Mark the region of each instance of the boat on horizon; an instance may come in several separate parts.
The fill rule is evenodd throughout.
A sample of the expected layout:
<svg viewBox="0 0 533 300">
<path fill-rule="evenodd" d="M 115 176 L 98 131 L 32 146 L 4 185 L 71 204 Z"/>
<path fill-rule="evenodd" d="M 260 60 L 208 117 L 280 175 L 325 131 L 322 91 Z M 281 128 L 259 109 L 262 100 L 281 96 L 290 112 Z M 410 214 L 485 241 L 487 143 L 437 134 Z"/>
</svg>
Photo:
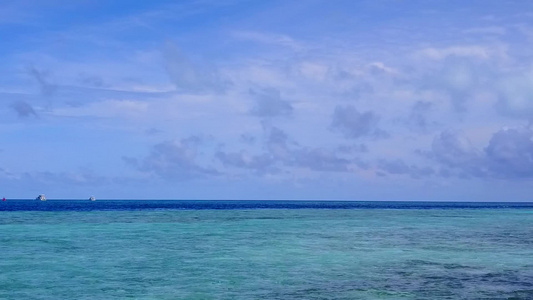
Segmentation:
<svg viewBox="0 0 533 300">
<path fill-rule="evenodd" d="M 44 201 L 46 201 L 46 198 L 44 194 L 39 194 L 41 195 L 37 196 L 35 200 Z"/>
<path fill-rule="evenodd" d="M 92 196 L 88 199 L 91 201 L 95 201 L 96 200 L 94 196 Z"/>
</svg>

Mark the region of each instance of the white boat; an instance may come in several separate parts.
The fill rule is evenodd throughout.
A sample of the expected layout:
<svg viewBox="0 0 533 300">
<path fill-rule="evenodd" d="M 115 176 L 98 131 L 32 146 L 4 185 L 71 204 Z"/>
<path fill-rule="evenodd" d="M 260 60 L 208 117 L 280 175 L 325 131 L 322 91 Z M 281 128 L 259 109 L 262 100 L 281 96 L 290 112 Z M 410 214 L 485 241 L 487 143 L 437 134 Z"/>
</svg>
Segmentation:
<svg viewBox="0 0 533 300">
<path fill-rule="evenodd" d="M 36 196 L 36 200 L 45 201 L 46 201 L 45 195 L 44 194 L 40 194 L 37 198 Z"/>
<path fill-rule="evenodd" d="M 92 196 L 88 199 L 91 201 L 95 201 L 96 200 L 94 196 Z"/>
</svg>

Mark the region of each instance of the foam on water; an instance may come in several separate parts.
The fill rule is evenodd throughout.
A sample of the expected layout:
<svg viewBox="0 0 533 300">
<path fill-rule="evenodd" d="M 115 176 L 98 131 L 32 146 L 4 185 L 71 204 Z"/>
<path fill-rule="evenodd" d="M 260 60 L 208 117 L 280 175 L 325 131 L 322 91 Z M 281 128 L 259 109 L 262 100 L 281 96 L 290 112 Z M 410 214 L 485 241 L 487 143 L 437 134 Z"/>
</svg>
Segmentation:
<svg viewBox="0 0 533 300">
<path fill-rule="evenodd" d="M 148 299 L 459 299 L 463 298 L 532 299 L 533 293 L 533 208 L 479 208 L 385 209 L 379 207 L 372 209 L 236 209 L 162 209 L 66 210 L 48 211 L 26 210 L 0 212 L 0 299 L 100 299 L 123 298 Z"/>
</svg>

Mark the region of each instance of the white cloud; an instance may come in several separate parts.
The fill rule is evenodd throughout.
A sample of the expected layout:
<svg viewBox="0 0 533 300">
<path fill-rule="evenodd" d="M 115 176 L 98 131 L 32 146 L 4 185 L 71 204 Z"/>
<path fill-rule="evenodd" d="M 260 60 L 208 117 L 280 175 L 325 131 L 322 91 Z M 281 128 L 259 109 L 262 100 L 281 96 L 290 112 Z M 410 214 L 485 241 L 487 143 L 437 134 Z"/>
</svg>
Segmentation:
<svg viewBox="0 0 533 300">
<path fill-rule="evenodd" d="M 531 120 L 533 120 L 533 70 L 529 70 L 519 75 L 508 75 L 501 80 L 497 87 L 498 88 L 499 100 L 498 107 L 503 113 Z"/>
<path fill-rule="evenodd" d="M 477 46 L 455 46 L 439 48 L 431 47 L 425 48 L 418 51 L 417 54 L 424 57 L 436 60 L 441 60 L 451 56 L 464 57 L 468 57 L 482 59 L 488 59 L 496 54 L 494 49 L 482 46 Z"/>
<path fill-rule="evenodd" d="M 507 33 L 507 29 L 505 27 L 499 26 L 487 26 L 485 27 L 478 27 L 466 29 L 462 32 L 469 34 L 476 35 L 503 35 Z"/>
<path fill-rule="evenodd" d="M 107 118 L 120 118 L 124 117 L 133 119 L 142 117 L 148 111 L 149 104 L 144 101 L 132 100 L 103 100 L 105 101 L 94 102 L 84 106 L 72 107 L 67 106 L 54 109 L 52 115 L 60 117 L 84 117 Z"/>
<path fill-rule="evenodd" d="M 224 91 L 230 83 L 227 79 L 223 78 L 215 66 L 203 61 L 193 61 L 184 55 L 176 46 L 167 43 L 167 45 L 164 53 L 165 59 L 165 67 L 171 79 L 175 84 L 178 91 L 188 93 L 199 93 L 212 92 L 219 93 Z"/>
<path fill-rule="evenodd" d="M 281 34 L 270 33 L 253 31 L 235 31 L 231 33 L 233 37 L 238 40 L 244 40 L 264 44 L 286 47 L 296 51 L 305 48 L 301 42 L 295 40 L 289 36 Z"/>
</svg>

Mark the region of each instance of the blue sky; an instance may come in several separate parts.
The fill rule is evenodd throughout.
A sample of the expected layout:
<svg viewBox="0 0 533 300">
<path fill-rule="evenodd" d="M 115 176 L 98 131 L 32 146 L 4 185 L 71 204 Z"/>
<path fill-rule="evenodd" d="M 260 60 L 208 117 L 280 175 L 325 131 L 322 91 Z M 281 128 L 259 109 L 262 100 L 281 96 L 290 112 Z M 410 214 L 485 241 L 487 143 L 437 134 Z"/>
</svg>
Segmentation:
<svg viewBox="0 0 533 300">
<path fill-rule="evenodd" d="M 0 6 L 0 142 L 0 196 L 11 198 L 32 198 L 43 192 L 50 198 L 89 198 L 196 199 L 304 199 L 533 201 L 533 43 L 533 4 L 528 1 L 408 1 L 383 0 L 361 1 L 237 1 L 100 1 L 1 1 Z"/>
</svg>

